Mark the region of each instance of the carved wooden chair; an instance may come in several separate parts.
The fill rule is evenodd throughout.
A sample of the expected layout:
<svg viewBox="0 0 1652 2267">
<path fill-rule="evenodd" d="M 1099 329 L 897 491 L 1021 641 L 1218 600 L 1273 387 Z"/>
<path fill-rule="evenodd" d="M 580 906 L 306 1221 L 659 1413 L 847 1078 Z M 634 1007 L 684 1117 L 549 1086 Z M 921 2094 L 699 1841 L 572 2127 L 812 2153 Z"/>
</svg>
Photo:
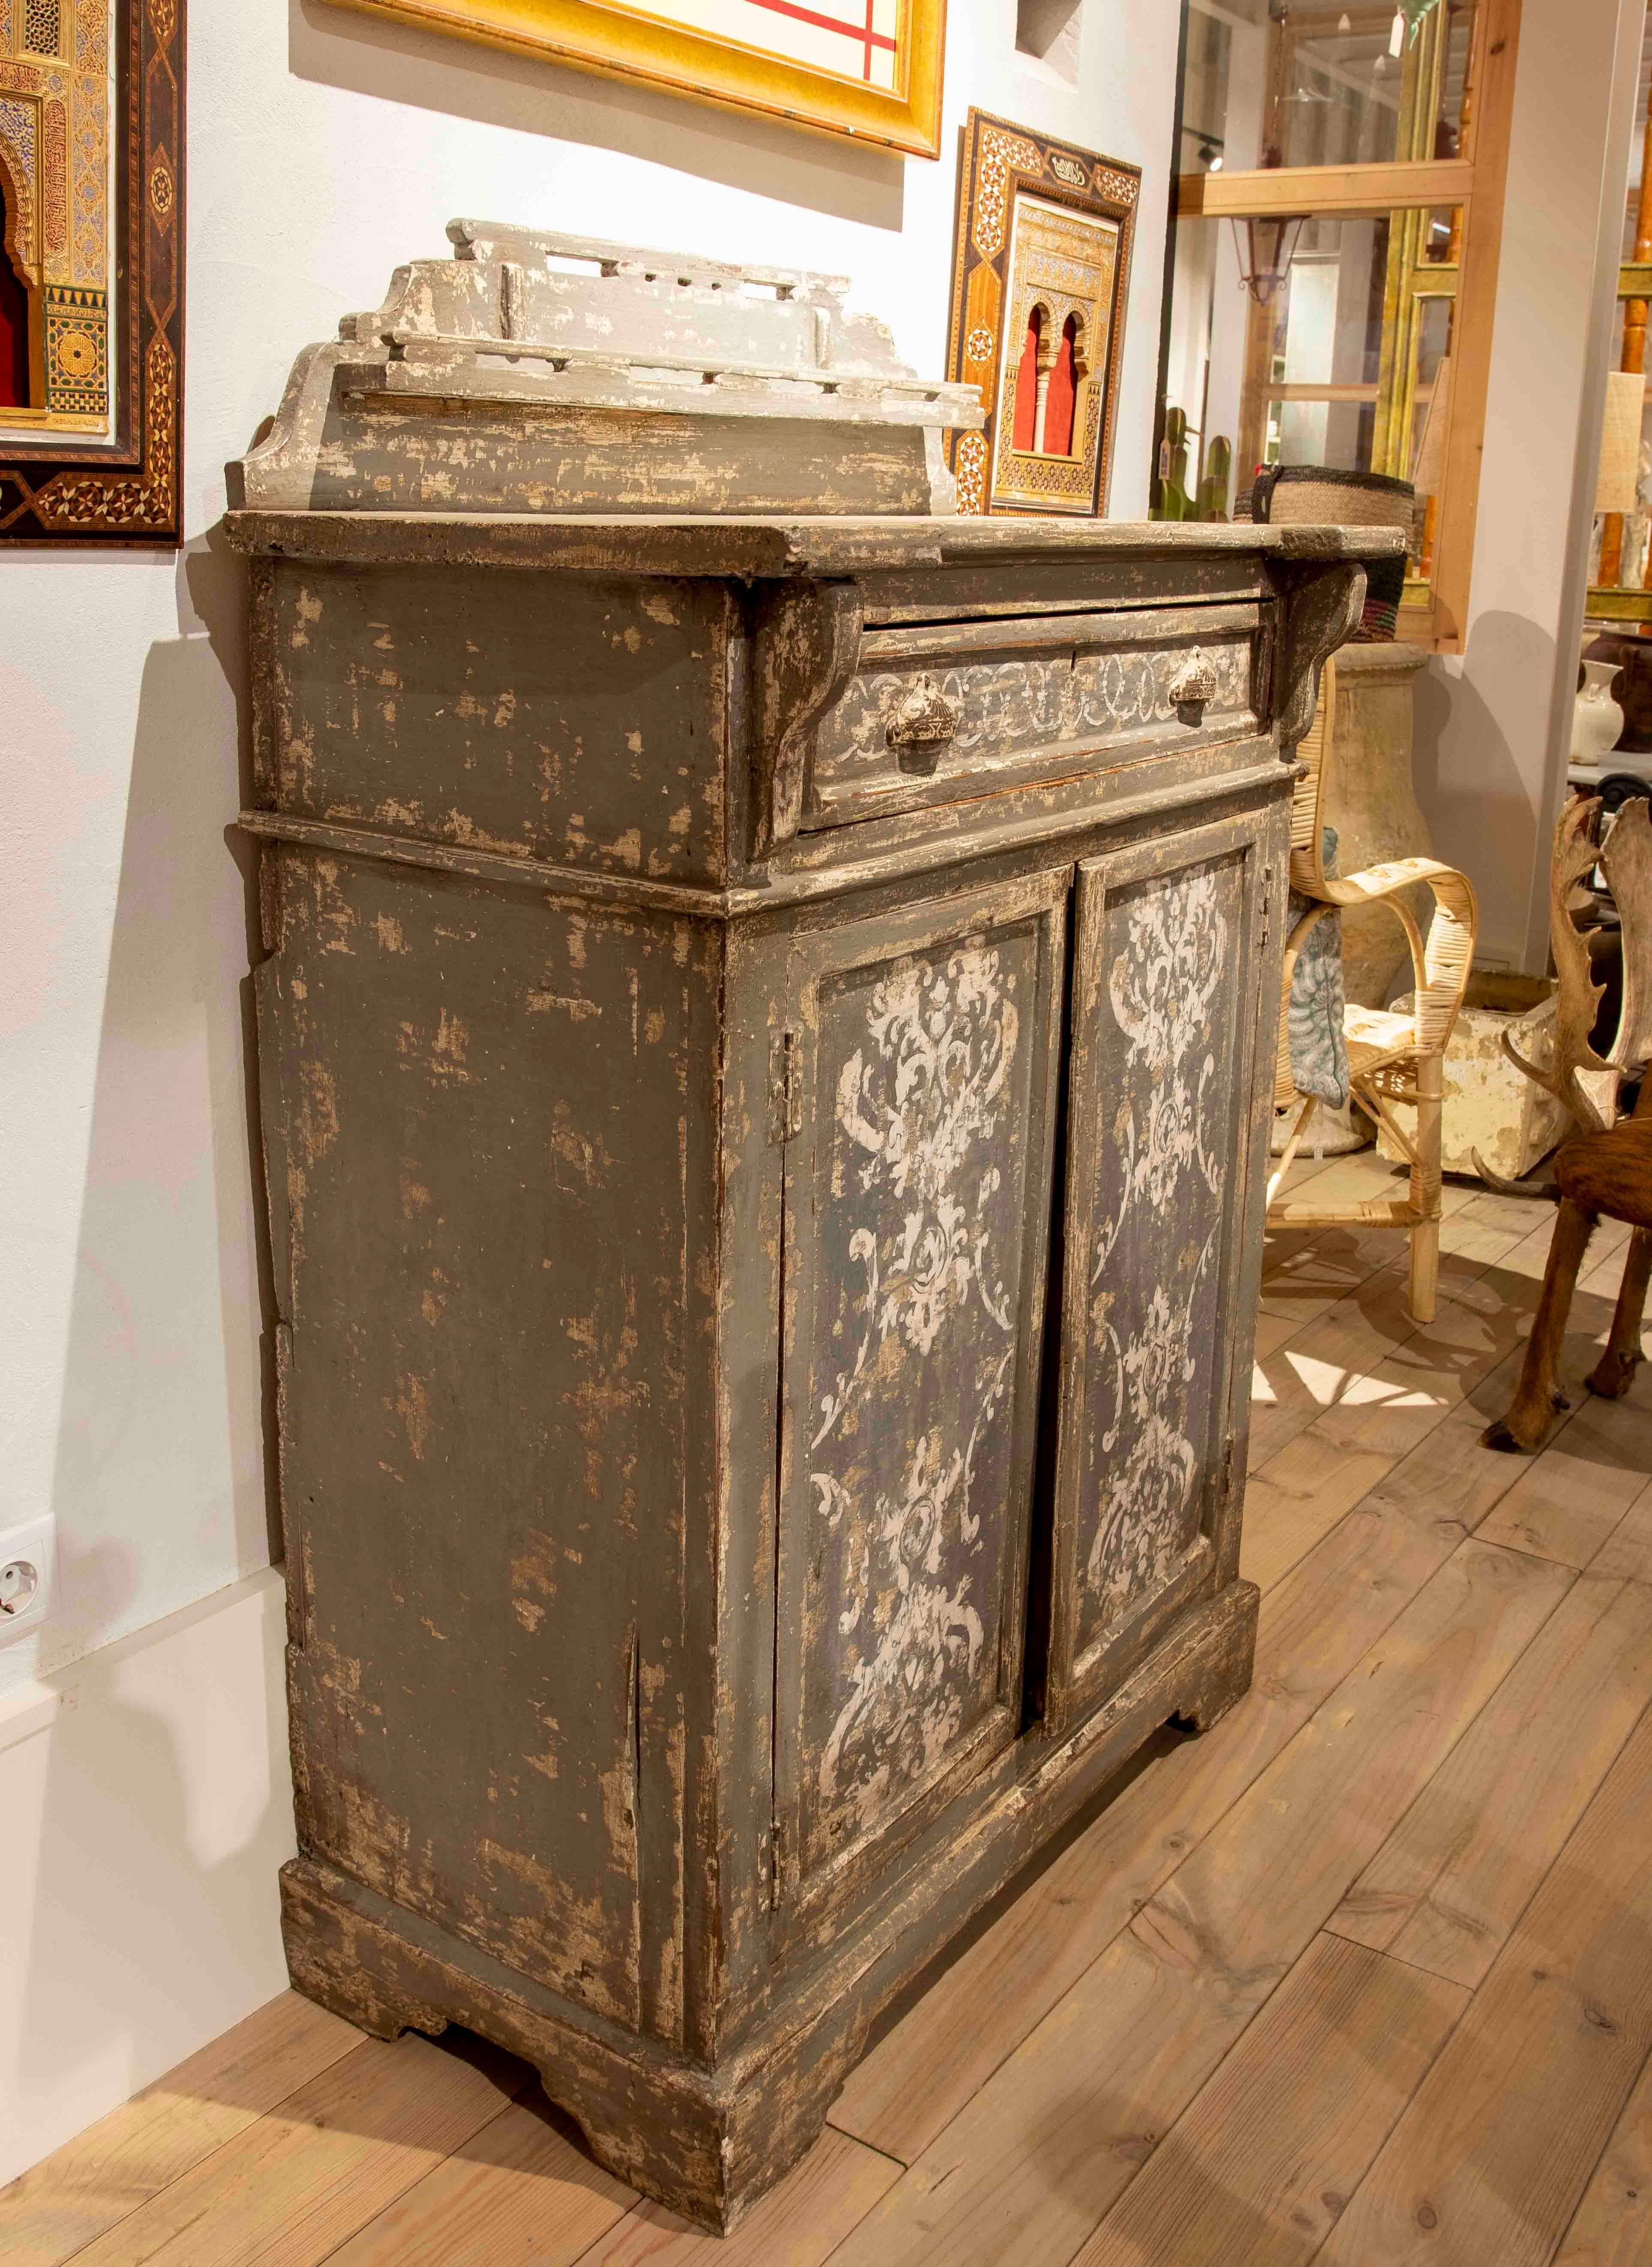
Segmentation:
<svg viewBox="0 0 1652 2267">
<path fill-rule="evenodd" d="M 1325 765 L 1336 711 L 1335 658 L 1325 661 L 1315 717 L 1296 752 L 1302 769 L 1293 803 L 1289 880 L 1295 892 L 1312 902 L 1287 940 L 1274 1102 L 1281 1110 L 1298 1105 L 1287 1144 L 1268 1185 L 1269 1226 L 1390 1226 L 1408 1230 L 1411 1240 L 1409 1310 L 1419 1323 L 1433 1320 L 1436 1292 L 1442 1191 L 1442 1103 L 1443 1054 L 1464 996 L 1477 934 L 1477 899 L 1466 876 L 1428 856 L 1391 861 L 1348 876 L 1327 876 L 1324 867 L 1322 803 Z M 1288 1020 L 1297 957 L 1314 927 L 1339 907 L 1382 903 L 1400 924 L 1410 949 L 1414 982 L 1412 1007 L 1404 1013 L 1347 1005 L 1342 1020 L 1352 1092 L 1388 1133 L 1411 1166 L 1406 1197 L 1337 1206 L 1275 1200 L 1320 1102 L 1298 1091 L 1293 1079 Z M 1435 901 L 1426 943 L 1408 899 L 1413 886 L 1426 882 Z M 1415 1104 L 1415 1131 L 1407 1134 L 1392 1113 L 1394 1102 Z"/>
<path fill-rule="evenodd" d="M 1554 1178 L 1537 1193 L 1559 1198 L 1560 1207 L 1517 1391 L 1507 1414 L 1481 1436 L 1489 1448 L 1529 1453 L 1540 1447 L 1557 1408 L 1569 1405 L 1560 1390 L 1559 1359 L 1576 1278 L 1590 1236 L 1602 1215 L 1629 1222 L 1634 1229 L 1607 1347 L 1586 1381 L 1590 1391 L 1612 1399 L 1626 1394 L 1641 1353 L 1642 1317 L 1652 1266 L 1652 1075 L 1643 1078 L 1634 1116 L 1620 1117 L 1620 1088 L 1652 1060 L 1652 821 L 1643 797 L 1626 803 L 1604 846 L 1598 841 L 1600 798 L 1575 797 L 1564 807 L 1556 829 L 1550 877 L 1551 946 L 1560 983 L 1553 1056 L 1547 1068 L 1525 1059 L 1504 1035 L 1503 1049 L 1527 1075 L 1563 1104 L 1577 1127 L 1556 1152 Z M 1619 957 L 1620 1000 L 1614 1031 L 1603 1053 L 1594 1043 L 1607 983 L 1595 980 L 1611 954 Z M 1594 898 L 1580 885 L 1597 863 L 1604 871 L 1621 926 L 1614 935 L 1599 922 Z M 1494 1187 L 1509 1188 L 1475 1158 L 1482 1176 Z"/>
</svg>

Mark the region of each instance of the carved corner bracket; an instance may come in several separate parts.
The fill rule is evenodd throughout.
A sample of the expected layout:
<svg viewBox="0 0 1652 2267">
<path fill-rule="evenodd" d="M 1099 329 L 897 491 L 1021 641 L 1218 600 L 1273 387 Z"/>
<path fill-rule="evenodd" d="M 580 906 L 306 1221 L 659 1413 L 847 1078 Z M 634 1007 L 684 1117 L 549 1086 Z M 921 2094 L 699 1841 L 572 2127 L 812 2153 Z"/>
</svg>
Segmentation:
<svg viewBox="0 0 1652 2267">
<path fill-rule="evenodd" d="M 1366 588 L 1365 570 L 1358 561 L 1341 561 L 1303 569 L 1293 575 L 1284 591 L 1284 617 L 1274 692 L 1278 739 L 1281 758 L 1289 761 L 1313 719 L 1323 663 L 1351 636 L 1361 622 Z"/>
<path fill-rule="evenodd" d="M 858 589 L 852 582 L 774 585 L 760 597 L 754 635 L 754 701 L 756 737 L 755 853 L 762 857 L 795 836 L 800 823 L 816 725 L 853 674 L 858 662 L 863 617 Z"/>
</svg>

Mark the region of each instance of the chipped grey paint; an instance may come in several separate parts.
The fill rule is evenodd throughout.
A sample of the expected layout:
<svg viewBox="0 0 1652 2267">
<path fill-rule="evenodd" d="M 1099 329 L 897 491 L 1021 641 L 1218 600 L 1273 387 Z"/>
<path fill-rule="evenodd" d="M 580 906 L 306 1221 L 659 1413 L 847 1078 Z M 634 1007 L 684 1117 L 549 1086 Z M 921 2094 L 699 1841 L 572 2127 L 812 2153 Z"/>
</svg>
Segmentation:
<svg viewBox="0 0 1652 2267">
<path fill-rule="evenodd" d="M 722 880 L 726 870 L 723 749 L 728 649 L 738 612 L 725 589 L 702 581 L 661 579 L 638 605 L 633 586 L 605 579 L 495 578 L 480 570 L 381 567 L 356 572 L 282 561 L 264 591 L 273 789 L 292 815 L 374 827 L 512 857 L 532 857 L 651 879 Z"/>
<path fill-rule="evenodd" d="M 1236 1574 L 1244 1416 L 1228 1374 L 1162 1405 L 1198 1462 L 1192 1488 L 1088 1581 L 1109 1455 L 1068 1452 L 1112 1427 L 1116 1376 L 1149 1377 L 1201 1333 L 1245 1361 L 1270 1079 L 1248 1035 L 1276 1024 L 1279 945 L 1264 932 L 1284 854 L 1289 717 L 1361 579 L 1342 532 L 865 519 L 827 466 L 809 519 L 750 517 L 767 475 L 757 443 L 744 518 L 578 517 L 550 396 L 540 426 L 508 399 L 490 348 L 561 321 L 544 241 L 467 224 L 459 260 L 400 278 L 391 314 L 328 349 L 319 416 L 306 365 L 260 476 L 307 503 L 451 489 L 451 516 L 310 509 L 231 515 L 231 539 L 253 552 L 253 830 L 264 844 L 259 1053 L 273 1259 L 298 1857 L 283 1878 L 294 1981 L 380 2035 L 460 2021 L 530 2057 L 614 2170 L 702 2222 L 727 2227 L 810 2144 L 875 2014 L 1171 1713 L 1211 1723 L 1248 1681 L 1256 1595 Z M 1181 1241 L 1154 1241 L 1145 1192 L 1100 1267 L 1108 1327 L 1092 1327 L 1090 1254 L 1136 1170 L 1156 1075 L 1129 1052 L 1159 984 L 1129 906 L 1173 906 L 1206 874 L 1232 942 L 1171 1075 L 1207 1112 L 1171 1200 Z M 829 797 L 831 709 L 861 676 L 970 673 L 994 656 L 1046 672 L 1018 754 L 1014 707 L 966 716 L 976 737 L 898 805 Z M 1063 649 L 1081 690 L 1133 649 L 1155 687 L 1141 730 L 1044 739 Z M 642 322 L 699 321 L 726 279 L 693 261 L 661 290 L 620 260 L 605 277 Z M 767 299 L 825 356 L 878 358 L 809 278 Z M 1222 649 L 1234 662 L 1196 724 L 1162 714 L 1163 657 Z M 464 466 L 426 378 L 444 359 L 476 378 Z M 342 370 L 396 364 L 393 405 L 334 389 Z M 589 409 L 579 429 L 599 454 L 627 423 Z M 934 437 L 937 404 L 872 434 Z M 1050 1227 L 1058 1133 L 1068 1163 L 1058 1235 Z M 784 453 L 789 416 L 744 418 Z"/>
</svg>

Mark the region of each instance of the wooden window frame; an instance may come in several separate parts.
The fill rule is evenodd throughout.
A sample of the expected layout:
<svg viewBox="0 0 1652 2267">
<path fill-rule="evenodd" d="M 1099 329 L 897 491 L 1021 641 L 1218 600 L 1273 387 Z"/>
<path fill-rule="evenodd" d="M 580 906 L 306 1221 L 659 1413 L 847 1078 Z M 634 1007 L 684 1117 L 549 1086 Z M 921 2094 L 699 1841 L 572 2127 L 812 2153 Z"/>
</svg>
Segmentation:
<svg viewBox="0 0 1652 2267">
<path fill-rule="evenodd" d="M 1616 297 L 1619 311 L 1619 342 L 1614 344 L 1615 368 L 1646 372 L 1648 319 L 1652 313 L 1652 117 L 1650 114 L 1643 128 L 1641 184 L 1632 260 L 1620 264 Z M 1652 550 L 1650 547 L 1639 588 L 1619 581 L 1592 583 L 1586 592 L 1585 622 L 1621 621 L 1640 624 L 1652 623 Z M 1603 528 L 1599 569 L 1619 569 L 1623 521 L 1619 515 L 1610 514 Z"/>
<path fill-rule="evenodd" d="M 1461 652 L 1466 634 L 1522 0 L 1478 0 L 1468 69 L 1474 100 L 1457 158 L 1183 174 L 1178 180 L 1174 216 L 1241 219 L 1299 213 L 1326 217 L 1376 216 L 1406 209 L 1457 208 L 1462 216 L 1459 261 L 1438 264 L 1438 281 L 1448 283 L 1455 266 L 1455 290 L 1438 291 L 1432 262 L 1428 282 L 1435 296 L 1456 297 L 1450 417 L 1430 580 L 1408 583 L 1398 628 L 1401 638 L 1441 652 Z"/>
</svg>

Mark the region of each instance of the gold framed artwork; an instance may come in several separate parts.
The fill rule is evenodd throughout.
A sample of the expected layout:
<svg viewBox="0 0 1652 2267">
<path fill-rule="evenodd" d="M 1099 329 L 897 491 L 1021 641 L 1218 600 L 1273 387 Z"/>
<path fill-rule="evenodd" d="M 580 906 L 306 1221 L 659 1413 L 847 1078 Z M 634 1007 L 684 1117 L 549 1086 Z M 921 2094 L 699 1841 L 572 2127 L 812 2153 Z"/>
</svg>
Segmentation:
<svg viewBox="0 0 1652 2267">
<path fill-rule="evenodd" d="M 425 29 L 457 34 L 546 56 L 573 66 L 769 115 L 812 128 L 932 158 L 939 150 L 945 0 L 658 0 L 650 8 L 585 0 L 341 0 L 341 4 L 392 15 Z"/>
<path fill-rule="evenodd" d="M 958 481 L 959 512 L 1099 514 L 1106 510 L 1140 168 L 1058 142 L 972 108 L 962 133 L 947 366 L 949 378 L 979 386 L 988 414 L 983 430 L 949 437 L 949 460 Z"/>
<path fill-rule="evenodd" d="M 175 546 L 179 539 L 183 329 L 185 33 L 183 0 L 0 0 L 0 544 Z"/>
</svg>

